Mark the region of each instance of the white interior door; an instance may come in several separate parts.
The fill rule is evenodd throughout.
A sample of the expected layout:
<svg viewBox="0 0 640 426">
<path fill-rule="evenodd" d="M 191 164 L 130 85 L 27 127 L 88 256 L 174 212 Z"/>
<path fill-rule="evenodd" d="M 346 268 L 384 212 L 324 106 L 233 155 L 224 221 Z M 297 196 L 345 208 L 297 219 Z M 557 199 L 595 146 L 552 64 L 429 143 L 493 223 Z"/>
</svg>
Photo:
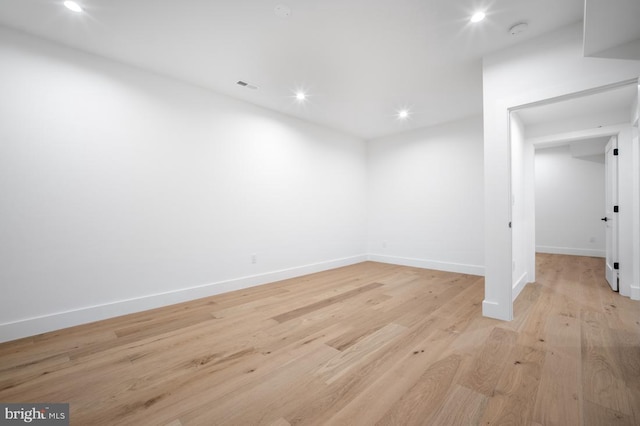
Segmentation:
<svg viewBox="0 0 640 426">
<path fill-rule="evenodd" d="M 613 136 L 609 141 L 606 147 L 605 152 L 605 217 L 601 219 L 605 222 L 606 230 L 606 279 L 613 291 L 618 291 L 618 227 L 617 214 L 618 192 L 618 176 L 617 137 Z"/>
</svg>

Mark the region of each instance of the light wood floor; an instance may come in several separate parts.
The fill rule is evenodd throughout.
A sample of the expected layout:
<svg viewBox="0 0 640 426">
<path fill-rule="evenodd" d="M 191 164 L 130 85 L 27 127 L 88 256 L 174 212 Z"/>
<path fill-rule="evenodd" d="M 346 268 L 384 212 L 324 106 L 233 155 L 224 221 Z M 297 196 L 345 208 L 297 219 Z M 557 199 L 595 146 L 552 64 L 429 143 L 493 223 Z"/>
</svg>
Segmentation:
<svg viewBox="0 0 640 426">
<path fill-rule="evenodd" d="M 0 345 L 0 402 L 70 402 L 72 425 L 350 425 L 629 425 L 640 425 L 640 305 L 611 291 L 604 281 L 603 259 L 538 254 L 538 282 L 527 286 L 517 301 L 512 323 L 482 318 L 483 278 L 368 262 L 344 268 L 38 336 Z"/>
</svg>

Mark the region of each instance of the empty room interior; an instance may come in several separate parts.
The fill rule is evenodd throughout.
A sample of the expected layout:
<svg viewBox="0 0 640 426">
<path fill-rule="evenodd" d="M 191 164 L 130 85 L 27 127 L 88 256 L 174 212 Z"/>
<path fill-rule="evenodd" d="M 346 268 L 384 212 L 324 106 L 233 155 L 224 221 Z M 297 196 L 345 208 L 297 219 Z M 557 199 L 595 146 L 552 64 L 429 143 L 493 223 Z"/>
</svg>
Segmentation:
<svg viewBox="0 0 640 426">
<path fill-rule="evenodd" d="M 325 0 L 182 0 L 97 1 L 3 0 L 0 9 L 0 424 L 37 424 L 46 417 L 71 425 L 632 425 L 640 425 L 640 3 L 636 0 Z"/>
</svg>

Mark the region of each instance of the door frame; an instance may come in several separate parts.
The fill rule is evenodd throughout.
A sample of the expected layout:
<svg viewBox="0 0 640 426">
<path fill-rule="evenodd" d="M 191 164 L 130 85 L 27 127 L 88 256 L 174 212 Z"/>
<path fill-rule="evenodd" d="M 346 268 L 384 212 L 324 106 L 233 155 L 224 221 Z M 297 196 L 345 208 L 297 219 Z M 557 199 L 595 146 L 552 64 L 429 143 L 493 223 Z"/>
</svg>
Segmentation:
<svg viewBox="0 0 640 426">
<path fill-rule="evenodd" d="M 630 122 L 623 125 L 608 126 L 582 131 L 571 132 L 561 135 L 552 135 L 548 137 L 525 139 L 525 144 L 529 143 L 535 146 L 540 144 L 549 143 L 567 142 L 603 136 L 618 136 L 622 129 L 635 126 L 636 137 L 633 143 L 634 147 L 633 157 L 635 162 L 634 171 L 634 205 L 630 206 L 636 212 L 640 212 L 640 174 L 637 170 L 640 166 L 640 143 L 638 139 L 638 126 L 640 119 L 640 105 L 634 117 L 630 117 Z M 509 165 L 508 170 L 509 182 L 513 181 L 512 171 L 513 149 L 511 138 L 511 114 L 524 109 L 542 106 L 601 93 L 632 85 L 637 86 L 640 100 L 640 77 L 615 83 L 529 103 L 515 104 L 518 105 L 506 108 L 509 115 L 507 136 L 508 140 Z M 636 220 L 632 229 L 632 239 L 636 256 L 632 268 L 633 281 L 631 285 L 631 299 L 640 300 L 640 285 L 634 281 L 640 280 L 640 221 Z M 530 220 L 534 225 L 530 226 L 527 232 L 532 233 L 527 240 L 535 240 L 535 210 L 528 212 Z M 530 251 L 526 259 L 535 258 L 535 246 L 525 248 Z M 519 292 L 514 292 L 513 286 L 514 280 L 519 277 L 512 276 L 512 286 L 509 290 L 511 295 L 516 296 Z M 511 258 L 510 267 L 513 260 L 513 238 L 511 238 L 511 244 L 509 252 Z M 523 159 L 533 164 L 534 157 Z M 512 216 L 511 205 L 509 205 L 509 220 Z M 530 182 L 529 190 L 534 190 L 533 182 Z M 535 271 L 530 271 L 529 275 L 535 278 Z M 513 301 L 510 310 L 512 318 L 513 312 Z M 524 170 L 531 165 L 525 165 Z M 517 297 L 511 297 L 512 301 Z"/>
<path fill-rule="evenodd" d="M 509 97 L 490 97 L 484 101 L 484 157 L 485 165 L 484 180 L 485 282 L 485 293 L 482 305 L 482 314 L 488 317 L 508 321 L 513 319 L 513 300 L 512 245 L 511 230 L 508 226 L 511 219 L 511 193 L 510 189 L 512 160 L 509 116 L 511 111 L 586 95 L 630 84 L 638 85 L 639 77 L 635 72 L 629 73 L 621 72 L 617 74 L 629 79 L 611 84 L 603 83 L 608 79 L 604 77 L 577 81 L 573 80 L 551 86 L 544 86 L 535 91 L 521 91 Z M 634 275 L 640 279 L 640 221 L 636 220 L 634 228 Z M 640 300 L 640 283 L 633 283 L 631 290 L 632 299 Z M 634 198 L 640 198 L 640 177 L 633 183 L 638 187 L 634 194 Z M 604 82 L 585 91 L 584 86 L 597 81 Z M 637 199 L 631 212 L 640 213 L 640 204 Z M 633 159 L 640 168 L 640 152 L 637 152 Z M 639 143 L 635 143 L 636 152 L 640 149 Z M 611 78 L 616 74 L 616 70 L 612 68 Z M 571 94 L 557 96 L 563 91 Z"/>
</svg>

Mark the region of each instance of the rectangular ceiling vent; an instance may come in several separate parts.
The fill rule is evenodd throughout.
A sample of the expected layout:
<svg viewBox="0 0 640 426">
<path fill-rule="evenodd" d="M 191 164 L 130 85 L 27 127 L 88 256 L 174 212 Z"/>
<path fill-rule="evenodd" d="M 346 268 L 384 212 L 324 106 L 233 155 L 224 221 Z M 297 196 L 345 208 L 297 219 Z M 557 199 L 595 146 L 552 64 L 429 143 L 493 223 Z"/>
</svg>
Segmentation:
<svg viewBox="0 0 640 426">
<path fill-rule="evenodd" d="M 252 84 L 241 80 L 236 83 L 236 84 L 254 90 L 258 89 L 258 86 Z"/>
</svg>

